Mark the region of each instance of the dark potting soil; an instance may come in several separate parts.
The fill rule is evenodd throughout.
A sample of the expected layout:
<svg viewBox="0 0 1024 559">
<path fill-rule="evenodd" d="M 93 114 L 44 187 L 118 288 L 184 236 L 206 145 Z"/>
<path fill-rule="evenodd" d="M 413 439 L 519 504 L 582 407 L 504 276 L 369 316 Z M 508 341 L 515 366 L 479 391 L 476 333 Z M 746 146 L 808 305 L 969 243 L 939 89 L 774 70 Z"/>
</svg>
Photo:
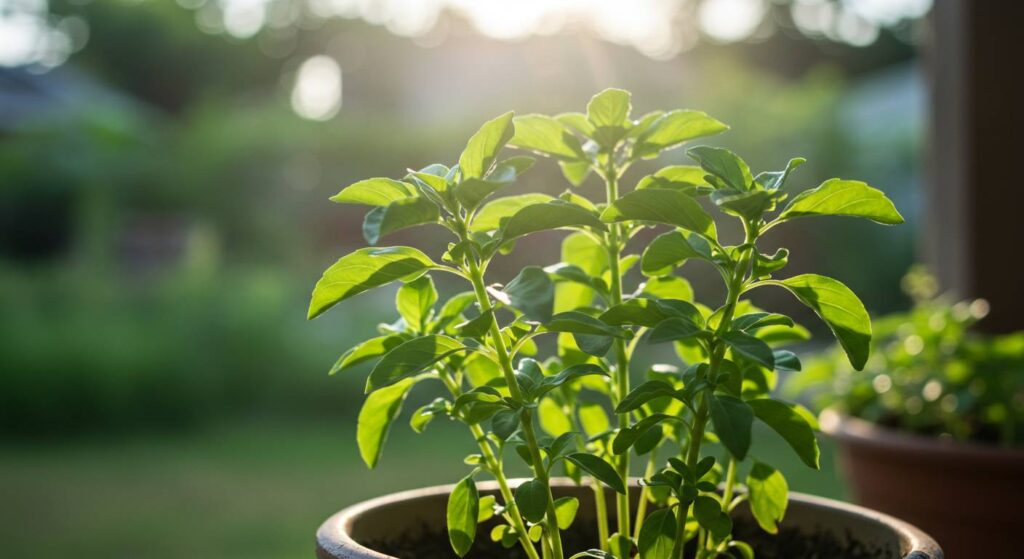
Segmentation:
<svg viewBox="0 0 1024 559">
<path fill-rule="evenodd" d="M 738 524 L 735 531 L 736 537 L 748 543 L 754 548 L 756 559 L 891 559 L 870 545 L 847 538 L 842 540 L 825 533 L 806 535 L 794 529 L 782 529 L 777 535 L 770 535 L 753 526 Z M 406 535 L 400 538 L 376 542 L 360 542 L 368 547 L 382 553 L 404 559 L 459 559 L 452 550 L 446 533 L 425 530 L 417 534 Z M 525 555 L 517 546 L 506 550 L 500 544 L 490 541 L 488 528 L 481 530 L 468 557 L 474 559 L 525 559 Z M 584 550 L 594 548 L 597 541 L 596 530 L 588 526 L 574 527 L 562 534 L 566 557 Z"/>
</svg>

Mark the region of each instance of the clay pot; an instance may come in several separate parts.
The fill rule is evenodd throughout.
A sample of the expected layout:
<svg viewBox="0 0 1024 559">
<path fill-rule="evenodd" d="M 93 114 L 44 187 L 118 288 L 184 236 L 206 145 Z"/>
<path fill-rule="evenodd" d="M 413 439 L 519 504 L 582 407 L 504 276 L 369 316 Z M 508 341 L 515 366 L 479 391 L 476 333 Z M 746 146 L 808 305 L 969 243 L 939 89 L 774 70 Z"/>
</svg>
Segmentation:
<svg viewBox="0 0 1024 559">
<path fill-rule="evenodd" d="M 1024 451 L 1013 451 L 905 434 L 827 410 L 822 416 L 821 428 L 838 441 L 841 468 L 858 503 L 912 522 L 934 536 L 951 559 L 971 559 L 983 557 L 1021 557 L 1020 531 L 1024 525 Z"/>
<path fill-rule="evenodd" d="M 444 530 L 446 503 L 452 486 L 438 486 L 393 494 L 353 505 L 334 515 L 321 525 L 317 533 L 317 557 L 321 559 L 395 559 L 363 546 L 358 542 L 379 541 L 402 534 Z M 918 529 L 897 519 L 860 507 L 826 499 L 794 493 L 791 497 L 784 525 L 808 534 L 823 533 L 831 534 L 840 541 L 847 541 L 851 538 L 868 544 L 870 548 L 880 550 L 879 559 L 943 559 L 942 551 L 933 539 Z M 593 522 L 593 493 L 590 488 L 577 486 L 567 479 L 552 480 L 555 497 L 574 496 L 582 501 L 576 522 Z M 496 494 L 496 486 L 491 483 L 479 483 L 481 494 Z M 752 522 L 747 511 L 737 511 L 737 522 Z M 478 537 L 487 538 L 482 532 Z M 638 490 L 630 493 L 637 496 Z"/>
</svg>

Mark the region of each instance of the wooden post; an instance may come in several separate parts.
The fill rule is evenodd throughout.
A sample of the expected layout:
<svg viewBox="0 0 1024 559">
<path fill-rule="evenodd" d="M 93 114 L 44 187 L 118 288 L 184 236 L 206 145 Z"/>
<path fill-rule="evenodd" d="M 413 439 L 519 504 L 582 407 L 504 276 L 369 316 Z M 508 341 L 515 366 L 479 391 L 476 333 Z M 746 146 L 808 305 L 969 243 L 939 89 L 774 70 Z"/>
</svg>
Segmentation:
<svg viewBox="0 0 1024 559">
<path fill-rule="evenodd" d="M 928 156 L 927 217 L 924 253 L 943 286 L 960 296 L 983 297 L 992 304 L 991 314 L 979 326 L 990 332 L 1005 332 L 1024 329 L 1024 31 L 1024 1 L 937 0 L 931 18 L 929 45 L 925 53 L 930 72 L 932 101 Z"/>
</svg>

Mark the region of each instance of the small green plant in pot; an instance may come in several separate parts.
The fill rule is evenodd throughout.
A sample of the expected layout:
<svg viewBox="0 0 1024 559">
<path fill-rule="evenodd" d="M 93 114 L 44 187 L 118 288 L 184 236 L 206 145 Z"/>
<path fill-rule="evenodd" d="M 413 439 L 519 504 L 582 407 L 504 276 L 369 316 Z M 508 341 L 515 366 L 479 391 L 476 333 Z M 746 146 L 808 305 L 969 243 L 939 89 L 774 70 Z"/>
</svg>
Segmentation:
<svg viewBox="0 0 1024 559">
<path fill-rule="evenodd" d="M 980 299 L 959 301 L 939 294 L 936 280 L 921 267 L 915 267 L 904 279 L 904 289 L 913 301 L 912 309 L 875 320 L 874 351 L 863 372 L 853 372 L 833 349 L 808 362 L 806 369 L 789 380 L 786 389 L 807 395 L 821 412 L 824 429 L 838 439 L 845 472 L 858 502 L 907 519 L 942 537 L 943 545 L 955 556 L 1011 556 L 1019 552 L 1015 526 L 1019 521 L 1018 504 L 1024 497 L 1024 332 L 991 336 L 973 330 L 988 312 L 988 303 Z"/>
<path fill-rule="evenodd" d="M 631 165 L 696 138 L 723 132 L 727 126 L 699 111 L 658 111 L 632 119 L 630 94 L 612 88 L 593 97 L 584 113 L 514 116 L 510 112 L 486 123 L 469 141 L 455 166 L 435 164 L 397 179 L 373 178 L 344 188 L 333 201 L 371 206 L 363 227 L 368 242 L 410 225 L 439 224 L 452 236 L 446 252 L 431 257 L 412 247 L 363 248 L 343 257 L 326 271 L 314 290 L 309 315 L 312 319 L 347 297 L 401 280 L 396 307 L 402 319 L 343 355 L 333 369 L 337 372 L 373 359 L 357 433 L 361 452 L 370 467 L 376 463 L 388 431 L 409 391 L 420 382 L 440 382 L 450 394 L 412 413 L 412 427 L 421 432 L 432 418 L 445 416 L 466 424 L 480 450 L 466 459 L 470 471 L 445 497 L 446 530 L 451 548 L 458 556 L 483 552 L 478 530 L 496 545 L 518 546 L 525 557 L 707 558 L 723 556 L 751 557 L 755 549 L 734 535 L 733 515 L 742 505 L 765 531 L 776 532 L 790 502 L 783 473 L 749 455 L 754 420 L 776 429 L 809 467 L 819 467 L 815 420 L 804 408 L 768 397 L 777 371 L 800 369 L 798 356 L 776 345 L 806 337 L 807 331 L 786 316 L 757 309 L 744 298 L 754 289 L 781 288 L 815 311 L 835 333 L 854 367 L 862 368 L 868 357 L 871 333 L 867 312 L 854 294 L 839 281 L 810 273 L 778 279 L 789 252 L 761 253 L 757 242 L 768 232 L 805 216 L 847 215 L 893 225 L 903 220 L 883 193 L 861 182 L 834 179 L 794 196 L 786 182 L 803 159 L 792 159 L 783 170 L 753 174 L 740 157 L 721 148 L 693 147 L 687 152 L 697 165 L 671 165 L 627 184 L 624 176 Z M 525 236 L 552 229 L 566 230 L 561 262 L 528 266 L 503 285 L 486 281 L 488 266 Z M 508 146 L 556 160 L 571 187 L 561 196 L 505 192 L 534 162 L 532 156 L 504 154 Z M 726 286 L 726 300 L 712 307 L 695 301 L 688 283 L 673 272 L 690 261 L 716 269 Z M 673 344 L 681 362 L 652 366 L 643 383 L 632 386 L 633 353 L 647 344 Z M 440 303 L 429 274 L 445 273 L 466 282 L 468 290 Z M 743 237 L 729 241 L 718 233 L 717 215 L 740 223 Z M 529 480 L 509 480 L 504 472 L 508 460 L 522 461 L 533 474 Z M 668 229 L 646 246 L 628 247 L 635 234 L 650 226 Z M 592 200 L 581 185 L 591 173 L 601 179 L 603 194 Z M 338 553 L 320 548 L 327 557 L 359 557 L 344 537 Z M 636 458 L 643 458 L 644 477 L 637 486 L 628 477 Z M 581 544 L 577 516 L 592 525 L 592 539 Z M 638 265 L 646 280 L 627 286 L 627 271 Z M 561 472 L 588 490 L 571 490 L 555 475 Z M 355 530 L 356 516 L 341 514 L 341 530 Z M 408 503 L 432 503 L 430 493 L 407 498 Z M 718 459 L 707 441 L 719 441 L 725 453 Z M 492 478 L 482 491 L 476 479 Z M 551 355 L 538 355 L 538 347 L 549 347 Z"/>
</svg>

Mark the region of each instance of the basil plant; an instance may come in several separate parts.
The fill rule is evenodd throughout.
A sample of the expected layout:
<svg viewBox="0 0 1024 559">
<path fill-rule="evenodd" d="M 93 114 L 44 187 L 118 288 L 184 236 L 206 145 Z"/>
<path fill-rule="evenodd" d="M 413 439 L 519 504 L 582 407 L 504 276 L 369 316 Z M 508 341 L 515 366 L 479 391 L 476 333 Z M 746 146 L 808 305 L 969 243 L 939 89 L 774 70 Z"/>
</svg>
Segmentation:
<svg viewBox="0 0 1024 559">
<path fill-rule="evenodd" d="M 699 110 L 657 111 L 632 119 L 630 93 L 610 88 L 593 97 L 583 114 L 500 116 L 484 124 L 468 142 L 456 165 L 433 164 L 398 179 L 372 178 L 344 188 L 332 201 L 370 206 L 362 231 L 371 246 L 393 231 L 422 224 L 441 225 L 452 237 L 445 253 L 432 256 L 406 246 L 362 248 L 346 255 L 325 271 L 314 290 L 308 316 L 314 318 L 345 299 L 393 282 L 402 281 L 395 304 L 401 319 L 339 357 L 331 373 L 374 360 L 356 430 L 361 455 L 370 468 L 377 463 L 390 426 L 412 388 L 422 382 L 439 382 L 449 394 L 413 412 L 411 427 L 419 433 L 438 415 L 465 423 L 480 451 L 465 460 L 472 471 L 455 486 L 448 503 L 448 532 L 453 550 L 462 557 L 472 549 L 479 521 L 495 524 L 490 537 L 508 547 L 519 545 L 529 559 L 566 558 L 561 532 L 573 523 L 580 502 L 551 494 L 551 477 L 560 472 L 594 489 L 597 542 L 572 557 L 671 558 L 753 557 L 751 546 L 734 538 L 730 512 L 746 501 L 762 529 L 775 533 L 787 507 L 787 484 L 781 472 L 749 455 L 755 419 L 777 431 L 808 467 L 819 467 L 814 417 L 801 407 L 769 397 L 777 372 L 801 368 L 797 355 L 776 346 L 809 337 L 808 331 L 786 316 L 757 309 L 743 297 L 757 288 L 781 288 L 815 311 L 836 336 L 854 369 L 865 366 L 871 337 L 870 319 L 860 300 L 838 280 L 813 274 L 776 278 L 787 263 L 788 250 L 762 254 L 757 245 L 762 236 L 803 216 L 852 215 L 889 225 L 903 222 L 890 200 L 863 182 L 834 179 L 793 196 L 785 184 L 804 159 L 792 159 L 783 170 L 753 174 L 744 161 L 726 149 L 693 146 L 687 152 L 697 165 L 670 165 L 625 187 L 624 175 L 632 164 L 728 128 Z M 521 237 L 553 229 L 566 230 L 560 263 L 525 267 L 505 285 L 487 282 L 486 270 Z M 497 196 L 535 163 L 532 156 L 504 154 L 510 147 L 555 160 L 573 188 L 593 174 L 604 184 L 604 199 L 591 200 L 572 188 L 557 198 L 535 192 Z M 692 260 L 715 269 L 726 286 L 726 299 L 715 307 L 695 301 L 689 283 L 674 272 Z M 642 384 L 631 386 L 634 353 L 646 344 L 672 344 L 681 361 L 650 367 Z M 466 281 L 467 290 L 440 302 L 431 275 L 444 273 Z M 504 472 L 507 460 L 523 460 L 533 476 L 514 487 Z M 744 237 L 732 245 L 718 234 L 717 219 L 737 219 Z M 651 227 L 668 228 L 645 247 L 627 248 L 636 233 Z M 493 478 L 499 489 L 497 498 L 478 494 L 476 478 Z M 632 459 L 643 459 L 641 484 L 629 487 Z M 551 336 L 554 355 L 538 356 L 537 337 Z M 638 265 L 645 282 L 625 286 L 627 272 Z M 640 491 L 639 507 L 631 507 L 630 492 Z M 705 446 L 717 440 L 723 452 Z"/>
</svg>

